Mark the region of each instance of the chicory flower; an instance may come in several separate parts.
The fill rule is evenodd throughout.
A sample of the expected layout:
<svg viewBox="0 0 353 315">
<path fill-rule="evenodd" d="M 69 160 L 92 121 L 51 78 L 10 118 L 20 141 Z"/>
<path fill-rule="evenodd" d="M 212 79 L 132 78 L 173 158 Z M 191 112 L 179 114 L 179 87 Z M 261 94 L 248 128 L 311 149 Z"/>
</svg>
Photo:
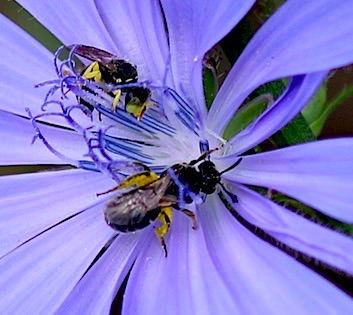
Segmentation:
<svg viewBox="0 0 353 315">
<path fill-rule="evenodd" d="M 260 239 L 238 222 L 216 194 L 208 196 L 205 202 L 194 206 L 200 229 L 192 231 L 189 220 L 177 211 L 167 241 L 169 254 L 166 259 L 154 234 L 152 226 L 134 234 L 116 234 L 104 221 L 102 210 L 108 198 L 97 198 L 97 194 L 117 185 L 107 174 L 81 169 L 68 169 L 1 177 L 0 224 L 0 309 L 2 313 L 109 313 L 112 302 L 124 279 L 129 275 L 122 308 L 123 314 L 223 314 L 228 313 L 251 314 L 267 314 L 344 313 L 353 307 L 353 301 L 348 295 L 277 248 Z M 353 2 L 349 0 L 300 1 L 289 0 L 265 24 L 256 34 L 229 73 L 210 110 L 206 110 L 202 85 L 202 62 L 204 54 L 236 25 L 252 5 L 254 1 L 161 1 L 81 1 L 18 1 L 66 45 L 78 43 L 101 48 L 128 59 L 138 66 L 140 79 L 166 83 L 185 100 L 193 114 L 194 126 L 183 119 L 172 121 L 173 136 L 160 132 L 153 147 L 133 158 L 143 162 L 145 153 L 155 168 L 188 161 L 200 155 L 200 144 L 207 140 L 211 148 L 216 147 L 228 122 L 247 96 L 261 84 L 284 77 L 291 77 L 287 90 L 252 124 L 229 141 L 220 155 L 212 155 L 212 160 L 221 171 L 236 161 L 238 156 L 270 136 L 290 121 L 307 103 L 324 80 L 329 70 L 353 62 L 353 19 Z M 349 273 L 353 273 L 352 239 L 307 220 L 274 203 L 248 187 L 254 185 L 275 189 L 344 222 L 353 222 L 352 202 L 353 176 L 353 139 L 347 138 L 311 143 L 254 155 L 244 155 L 240 164 L 222 176 L 222 180 L 239 201 L 232 205 L 242 218 L 280 241 L 304 253 Z M 29 108 L 32 115 L 38 115 L 46 93 L 45 89 L 33 89 L 33 85 L 55 77 L 51 54 L 16 26 L 1 17 L 1 37 L 4 48 L 1 53 L 0 153 L 2 165 L 39 164 L 63 164 L 62 160 L 39 141 L 31 143 L 34 131 L 25 108 Z M 81 161 L 87 152 L 87 143 L 80 133 L 59 127 L 66 121 L 50 117 L 48 121 L 58 126 L 41 126 L 41 131 L 50 142 L 50 146 L 72 160 Z M 132 135 L 123 129 L 130 138 L 139 140 L 146 135 L 137 132 Z M 171 116 L 178 112 L 171 104 Z"/>
</svg>

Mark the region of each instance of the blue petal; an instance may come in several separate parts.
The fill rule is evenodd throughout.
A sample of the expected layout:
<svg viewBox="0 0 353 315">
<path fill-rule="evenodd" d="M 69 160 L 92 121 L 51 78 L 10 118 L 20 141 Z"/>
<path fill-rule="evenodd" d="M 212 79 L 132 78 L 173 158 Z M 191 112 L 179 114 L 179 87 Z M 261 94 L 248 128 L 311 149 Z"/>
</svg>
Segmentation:
<svg viewBox="0 0 353 315">
<path fill-rule="evenodd" d="M 260 228 L 275 238 L 291 247 L 319 260 L 327 263 L 332 266 L 353 274 L 353 254 L 350 252 L 353 247 L 353 239 L 348 237 L 310 221 L 276 204 L 268 199 L 241 185 L 236 185 L 236 193 L 240 202 L 236 206 L 237 212 L 249 222 L 254 225 Z"/>
<path fill-rule="evenodd" d="M 169 52 L 166 32 L 160 6 L 159 1 L 155 0 L 135 1 L 124 1 L 96 0 L 96 9 L 99 13 L 100 17 L 119 52 L 119 56 L 132 60 L 138 66 L 139 78 L 144 80 L 147 79 L 162 80 L 164 76 Z"/>
<path fill-rule="evenodd" d="M 239 106 L 246 96 L 258 86 L 269 81 L 294 75 L 316 72 L 346 65 L 353 62 L 353 42 L 350 37 L 353 32 L 353 0 L 330 0 L 318 1 L 292 0 L 286 2 L 264 25 L 254 36 L 230 72 L 216 98 L 210 111 L 211 125 L 218 130 L 223 130 L 223 128 L 215 127 L 219 124 L 225 125 L 232 115 L 224 120 L 223 113 L 228 113 L 232 106 Z"/>
<path fill-rule="evenodd" d="M 85 44 L 106 50 L 124 59 L 129 59 L 138 66 L 139 73 L 143 79 L 162 79 L 165 71 L 165 62 L 167 58 L 167 41 L 162 18 L 159 7 L 158 1 L 153 0 L 140 2 L 134 1 L 97 1 L 93 0 L 83 1 L 74 1 L 64 0 L 57 3 L 37 0 L 31 1 L 22 0 L 18 2 L 25 7 L 28 11 L 65 44 Z"/>
<path fill-rule="evenodd" d="M 105 26 L 104 22 L 101 18 L 96 6 L 95 1 L 91 0 L 79 1 L 74 1 L 64 0 L 57 2 L 52 1 L 30 0 L 20 0 L 19 3 L 62 42 L 65 44 L 86 44 L 113 52 L 117 49 L 108 31 Z"/>
<path fill-rule="evenodd" d="M 256 34 L 242 55 L 239 59 L 239 65 L 244 60 L 253 60 L 253 62 L 248 62 L 246 72 L 256 80 L 258 85 L 276 79 L 289 76 L 326 70 L 347 65 L 353 62 L 353 44 L 351 40 L 353 31 L 353 21 L 351 17 L 353 13 L 353 0 L 327 0 L 319 1 L 290 0 L 285 3 L 265 24 Z"/>
<path fill-rule="evenodd" d="M 237 222 L 228 211 L 218 197 L 212 196 L 200 214 L 200 222 L 205 232 L 205 241 L 214 263 L 224 282 L 240 305 L 238 314 L 259 314 L 259 309 L 262 314 L 342 314 L 353 308 L 353 300 L 329 282 L 284 253 L 255 236 Z"/>
<path fill-rule="evenodd" d="M 101 206 L 99 205 L 88 209 L 80 214 L 56 226 L 19 247 L 0 260 L 0 289 L 2 293 L 0 297 L 0 313 L 5 314 L 52 314 L 59 307 L 82 276 L 101 249 L 114 232 L 106 224 L 101 213 Z"/>
<path fill-rule="evenodd" d="M 321 72 L 303 76 L 294 77 L 287 89 L 279 99 L 275 102 L 250 125 L 228 142 L 229 150 L 229 154 L 233 153 L 238 154 L 252 148 L 272 135 L 283 127 L 295 117 L 308 102 L 322 83 L 326 76 L 326 72 L 322 73 Z M 230 116 L 229 111 L 227 112 L 222 109 L 224 119 Z M 225 126 L 225 123 L 220 124 L 215 127 L 218 131 L 222 125 Z"/>
<path fill-rule="evenodd" d="M 0 146 L 0 165 L 32 164 L 63 164 L 66 163 L 48 150 L 39 139 L 32 144 L 32 140 L 35 134 L 35 130 L 29 120 L 0 110 L 0 135 L 1 139 Z M 41 129 L 48 140 L 58 151 L 73 159 L 77 160 L 82 159 L 83 155 L 87 153 L 87 146 L 82 137 L 83 136 L 69 130 L 55 128 L 42 125 Z"/>
<path fill-rule="evenodd" d="M 168 257 L 164 257 L 161 249 L 155 236 L 147 241 L 152 245 L 146 248 L 137 259 L 128 282 L 123 308 L 123 314 L 227 314 L 236 313 L 239 302 L 229 290 L 220 276 L 212 261 L 211 256 L 205 245 L 202 226 L 196 230 L 192 230 L 190 220 L 179 212 L 175 210 L 175 219 L 172 224 L 170 236 L 167 237 Z"/>
<path fill-rule="evenodd" d="M 353 213 L 352 209 L 353 199 L 353 139 L 349 138 L 341 139 L 327 140 L 304 144 L 260 154 L 244 156 L 242 161 L 237 168 L 225 174 L 224 178 L 241 183 L 266 187 L 277 190 L 309 205 L 337 219 L 353 223 Z M 230 161 L 234 160 L 235 156 L 230 156 L 224 159 Z"/>
<path fill-rule="evenodd" d="M 61 221 L 86 209 L 95 204 L 99 203 L 101 209 L 104 203 L 109 197 L 97 199 L 96 194 L 107 190 L 115 186 L 114 182 L 103 175 L 99 173 L 90 172 L 79 170 L 68 170 L 66 171 L 59 171 L 7 176 L 0 177 L 0 188 L 2 197 L 0 200 L 0 257 L 7 253 L 26 241 Z M 103 214 L 99 211 L 101 216 L 103 221 Z"/>
<path fill-rule="evenodd" d="M 0 65 L 1 69 L 0 76 L 0 109 L 21 115 L 28 116 L 24 107 L 35 107 L 39 108 L 42 103 L 47 92 L 47 89 L 35 89 L 34 85 L 38 83 L 55 77 L 55 73 L 53 65 L 53 55 L 40 44 L 16 25 L 4 16 L 0 14 L 0 41 L 3 47 L 0 51 Z"/>
<path fill-rule="evenodd" d="M 20 115 L 28 117 L 25 107 L 30 108 L 33 115 L 42 114 L 41 106 L 49 89 L 45 86 L 38 88 L 33 87 L 37 84 L 56 78 L 54 66 L 54 56 L 49 52 L 39 43 L 8 19 L 0 14 L 0 26 L 2 31 L 0 34 L 0 41 L 6 43 L 5 48 L 0 51 L 0 65 L 2 69 L 0 73 L 0 97 L 2 101 L 0 104 L 0 109 Z M 53 116 L 42 117 L 42 120 L 64 126 L 69 126 L 68 122 L 64 119 Z M 88 117 L 75 111 L 72 113 L 75 120 L 83 125 L 87 125 Z M 68 93 L 67 97 L 70 104 L 77 104 L 77 100 L 72 93 Z M 9 60 L 16 60 L 16 62 L 9 62 Z M 52 109 L 48 105 L 48 112 Z"/>
<path fill-rule="evenodd" d="M 211 48 L 235 26 L 251 7 L 255 1 L 251 0 L 242 1 L 238 0 L 227 0 L 220 3 L 217 1 L 190 0 L 192 1 L 161 1 L 165 13 L 168 30 L 171 54 L 171 64 L 174 80 L 177 90 L 184 95 L 188 101 L 197 100 L 193 105 L 198 107 L 201 112 L 205 113 L 204 96 L 202 86 L 202 63 L 204 55 Z"/>
<path fill-rule="evenodd" d="M 57 311 L 57 314 L 109 314 L 113 301 L 118 290 L 130 269 L 139 251 L 138 241 L 141 240 L 141 234 L 131 234 L 123 235 L 121 234 L 114 240 L 112 244 L 103 255 L 84 276 L 78 283 L 64 302 Z"/>
</svg>

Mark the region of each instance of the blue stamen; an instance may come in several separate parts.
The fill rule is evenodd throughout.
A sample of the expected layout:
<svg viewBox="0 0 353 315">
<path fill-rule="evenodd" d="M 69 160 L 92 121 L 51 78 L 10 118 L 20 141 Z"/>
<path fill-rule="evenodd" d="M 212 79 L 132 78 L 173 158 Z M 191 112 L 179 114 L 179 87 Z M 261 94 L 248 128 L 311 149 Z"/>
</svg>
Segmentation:
<svg viewBox="0 0 353 315">
<path fill-rule="evenodd" d="M 193 117 L 194 113 L 194 111 L 186 102 L 174 89 L 167 87 L 166 86 L 166 91 L 173 97 L 180 106 L 184 112 L 185 111 L 189 116 Z"/>
<path fill-rule="evenodd" d="M 133 130 L 141 132 L 145 132 L 149 134 L 155 134 L 155 131 L 144 124 L 143 124 L 127 113 L 123 110 L 118 108 L 117 109 L 115 113 L 113 113 L 109 110 L 105 109 L 103 106 L 97 105 L 99 106 L 95 107 L 97 111 L 106 117 L 111 119 L 120 124 L 130 128 Z"/>
<path fill-rule="evenodd" d="M 210 150 L 209 147 L 209 142 L 206 140 L 201 140 L 199 143 L 200 152 L 201 154 L 205 152 Z"/>
<path fill-rule="evenodd" d="M 177 102 L 181 115 L 177 117 L 183 117 L 182 121 L 186 126 L 197 134 L 195 131 L 197 129 L 198 131 L 199 127 L 195 123 L 196 119 L 195 118 L 195 113 L 192 107 L 190 107 L 186 101 L 173 89 L 167 86 L 160 85 L 152 83 L 151 81 L 147 80 L 148 81 L 130 83 L 124 84 L 119 84 L 114 86 L 109 89 L 110 92 L 116 90 L 136 87 L 140 87 L 152 89 L 159 89 L 163 90 L 163 93 L 168 94 Z M 188 124 L 187 121 L 194 123 L 192 124 Z"/>
<path fill-rule="evenodd" d="M 50 80 L 38 83 L 39 84 L 34 85 L 34 88 L 38 88 L 44 86 L 52 84 L 56 84 L 61 81 L 57 79 L 53 80 Z"/>
<path fill-rule="evenodd" d="M 128 168 L 132 168 L 132 173 L 139 171 L 143 168 L 141 163 L 132 162 L 128 160 L 115 160 L 110 157 L 105 150 L 107 142 L 105 138 L 105 131 L 100 130 L 97 132 L 90 133 L 88 128 L 84 133 L 84 137 L 89 149 L 88 156 L 93 160 L 98 169 L 104 172 L 109 174 L 115 181 L 120 182 L 122 178 L 126 176 L 126 172 Z M 100 155 L 106 159 L 106 161 L 102 161 L 100 157 L 95 153 L 96 149 L 100 154 Z M 87 135 L 95 135 L 95 138 L 91 138 Z M 124 173 L 120 172 L 123 168 Z"/>
<path fill-rule="evenodd" d="M 54 62 L 56 72 L 58 76 L 58 80 L 48 81 L 37 85 L 37 87 L 49 84 L 55 84 L 49 91 L 46 97 L 46 102 L 59 88 L 61 91 L 61 95 L 66 98 L 67 93 L 66 89 L 71 91 L 95 108 L 100 105 L 107 108 L 111 108 L 112 101 L 112 97 L 109 92 L 117 90 L 139 87 L 147 88 L 152 90 L 157 89 L 161 89 L 163 93 L 171 96 L 177 104 L 180 111 L 177 115 L 185 126 L 198 134 L 199 128 L 195 122 L 195 113 L 185 100 L 173 89 L 165 85 L 155 84 L 151 81 L 128 83 L 112 86 L 108 84 L 83 79 L 76 71 L 75 63 L 73 59 L 78 46 L 76 44 L 70 51 L 68 59 L 63 61 L 59 67 L 58 62 L 59 56 L 64 47 L 59 48 L 55 55 Z M 154 129 L 145 128 L 150 132 L 154 133 L 153 129 L 170 135 L 175 133 L 174 129 L 168 125 L 164 124 L 150 116 L 145 115 L 142 122 Z M 74 75 L 64 75 L 64 67 L 68 67 Z M 108 111 L 101 110 L 101 114 L 105 115 Z M 136 129 L 136 124 L 134 123 L 133 129 Z M 85 85 L 85 89 L 81 88 Z M 159 101 L 158 103 L 162 108 L 162 107 Z M 108 118 L 112 118 L 110 114 Z M 131 119 L 129 122 L 133 122 Z"/>
<path fill-rule="evenodd" d="M 133 143 L 129 143 L 125 141 L 119 139 L 113 138 L 115 137 L 105 135 L 104 137 L 105 143 L 106 143 L 105 148 L 109 151 L 116 154 L 125 156 L 126 157 L 133 160 L 139 160 L 141 163 L 149 165 L 154 160 L 150 155 L 144 154 L 142 150 L 141 151 L 142 146 L 140 145 L 136 145 Z"/>
<path fill-rule="evenodd" d="M 90 161 L 83 160 L 79 160 L 78 163 L 78 167 L 85 170 L 97 172 L 99 172 L 101 171 L 97 168 L 96 167 L 94 162 Z"/>
<path fill-rule="evenodd" d="M 165 165 L 155 165 L 153 154 L 148 153 L 154 151 L 150 147 L 160 138 L 175 137 L 176 131 L 168 122 L 168 118 L 172 123 L 175 116 L 188 128 L 198 136 L 200 132 L 200 124 L 198 114 L 176 90 L 164 84 L 158 84 L 152 81 L 139 82 L 120 84 L 115 86 L 93 80 L 86 80 L 77 71 L 75 61 L 75 51 L 79 45 L 71 47 L 67 60 L 60 61 L 60 56 L 65 46 L 60 47 L 55 54 L 54 63 L 57 79 L 40 83 L 35 86 L 40 88 L 49 84 L 49 90 L 41 107 L 42 112 L 35 117 L 27 110 L 36 133 L 34 140 L 39 138 L 53 154 L 72 165 L 87 170 L 104 172 L 118 182 L 131 171 L 133 173 L 147 165 L 155 172 L 160 173 L 169 168 Z M 53 148 L 41 132 L 37 123 L 38 119 L 51 116 L 64 118 L 70 128 L 82 135 L 88 149 L 82 160 L 76 161 L 65 156 Z M 152 107 L 150 112 L 145 114 L 140 121 L 120 107 L 124 100 L 119 100 L 119 106 L 113 113 L 113 105 L 114 95 L 110 92 L 123 89 L 122 93 L 133 87 L 142 87 L 148 89 L 152 92 L 157 91 L 158 100 L 152 100 L 157 105 L 159 110 Z M 100 117 L 108 118 L 101 123 L 105 123 L 110 119 L 119 124 L 144 135 L 146 140 L 136 141 L 108 135 L 108 130 L 118 125 L 111 126 L 103 130 L 96 125 L 86 128 L 82 127 L 72 116 L 72 111 L 77 109 L 88 117 L 93 124 L 92 108 L 96 109 Z M 173 170 L 168 170 L 168 173 L 179 188 L 179 197 L 181 205 L 185 204 L 185 198 L 195 197 L 193 193 L 188 191 L 187 187 L 180 182 Z M 77 97 L 77 104 L 66 105 L 56 98 L 66 99 L 69 91 Z M 201 153 L 209 150 L 208 142 L 200 142 Z M 60 108 L 54 110 L 48 110 L 52 104 Z M 164 109 L 167 105 L 172 107 Z M 144 165 L 132 161 L 138 161 Z"/>
<path fill-rule="evenodd" d="M 88 110 L 85 106 L 81 105 L 71 105 L 66 107 L 65 108 L 63 103 L 59 101 L 57 101 L 51 100 L 53 101 L 48 101 L 42 104 L 42 111 L 46 111 L 47 107 L 51 104 L 55 104 L 60 106 L 62 112 L 52 112 L 39 114 L 33 118 L 37 119 L 42 117 L 55 116 L 63 117 L 69 124 L 72 128 L 78 131 L 83 131 L 83 129 L 70 115 L 70 114 L 73 109 L 77 109 L 81 110 L 86 116 L 88 114 L 86 114 Z M 91 120 L 92 122 L 92 117 Z"/>
<path fill-rule="evenodd" d="M 70 164 L 78 167 L 79 164 L 78 161 L 72 159 L 67 157 L 59 152 L 53 148 L 45 138 L 41 132 L 38 126 L 36 121 L 37 117 L 33 117 L 33 116 L 29 108 L 25 109 L 28 114 L 33 127 L 36 132 L 36 133 L 32 140 L 32 144 L 39 138 L 48 149 L 51 152 L 60 159 Z"/>
<path fill-rule="evenodd" d="M 58 77 L 61 77 L 62 73 L 59 69 L 59 67 L 57 61 L 59 56 L 64 48 L 64 46 L 62 46 L 58 48 L 54 55 L 54 66 L 56 73 Z"/>
<path fill-rule="evenodd" d="M 187 115 L 186 118 L 183 112 L 175 112 L 175 114 L 179 119 L 188 129 L 192 131 L 198 136 L 199 136 L 198 131 L 197 133 L 197 128 L 193 128 L 195 127 L 195 124 L 193 120 L 190 120 L 190 119 Z"/>
</svg>

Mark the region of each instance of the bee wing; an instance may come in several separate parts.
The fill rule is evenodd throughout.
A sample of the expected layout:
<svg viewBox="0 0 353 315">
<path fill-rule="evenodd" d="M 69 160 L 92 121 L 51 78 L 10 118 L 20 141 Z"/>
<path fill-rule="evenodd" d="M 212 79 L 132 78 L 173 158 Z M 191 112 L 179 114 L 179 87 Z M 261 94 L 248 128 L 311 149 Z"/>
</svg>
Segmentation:
<svg viewBox="0 0 353 315">
<path fill-rule="evenodd" d="M 106 51 L 91 46 L 81 45 L 69 45 L 71 46 L 66 46 L 67 50 L 72 50 L 76 46 L 75 53 L 76 54 L 92 61 L 97 61 L 103 64 L 107 64 L 113 59 L 119 59 L 114 55 Z"/>
<path fill-rule="evenodd" d="M 162 199 L 160 201 L 160 205 L 164 207 L 173 206 L 178 204 L 178 196 L 174 195 L 171 195 L 167 194 L 169 195 L 164 195 Z"/>
<path fill-rule="evenodd" d="M 145 227 L 158 216 L 161 205 L 161 201 L 172 180 L 166 176 L 160 178 L 153 182 L 145 186 L 134 189 L 121 195 L 117 196 L 108 202 L 104 210 L 104 213 L 107 223 L 116 229 L 121 231 L 130 230 L 134 230 Z"/>
</svg>

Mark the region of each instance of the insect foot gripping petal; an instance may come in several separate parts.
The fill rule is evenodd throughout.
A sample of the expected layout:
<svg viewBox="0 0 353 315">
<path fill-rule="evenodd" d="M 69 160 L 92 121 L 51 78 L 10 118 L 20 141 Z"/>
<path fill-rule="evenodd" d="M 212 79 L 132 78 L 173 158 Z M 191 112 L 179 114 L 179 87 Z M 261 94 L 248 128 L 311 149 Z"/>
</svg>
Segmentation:
<svg viewBox="0 0 353 315">
<path fill-rule="evenodd" d="M 185 209 L 180 210 L 192 220 L 192 227 L 195 231 L 198 227 L 198 225 L 195 214 L 192 211 Z"/>
<path fill-rule="evenodd" d="M 162 207 L 160 212 L 158 216 L 158 220 L 163 223 L 160 227 L 156 228 L 155 227 L 155 232 L 160 241 L 160 242 L 165 253 L 165 258 L 168 255 L 167 250 L 166 244 L 164 238 L 164 236 L 169 232 L 173 214 L 172 212 L 172 208 L 170 207 Z"/>
</svg>

